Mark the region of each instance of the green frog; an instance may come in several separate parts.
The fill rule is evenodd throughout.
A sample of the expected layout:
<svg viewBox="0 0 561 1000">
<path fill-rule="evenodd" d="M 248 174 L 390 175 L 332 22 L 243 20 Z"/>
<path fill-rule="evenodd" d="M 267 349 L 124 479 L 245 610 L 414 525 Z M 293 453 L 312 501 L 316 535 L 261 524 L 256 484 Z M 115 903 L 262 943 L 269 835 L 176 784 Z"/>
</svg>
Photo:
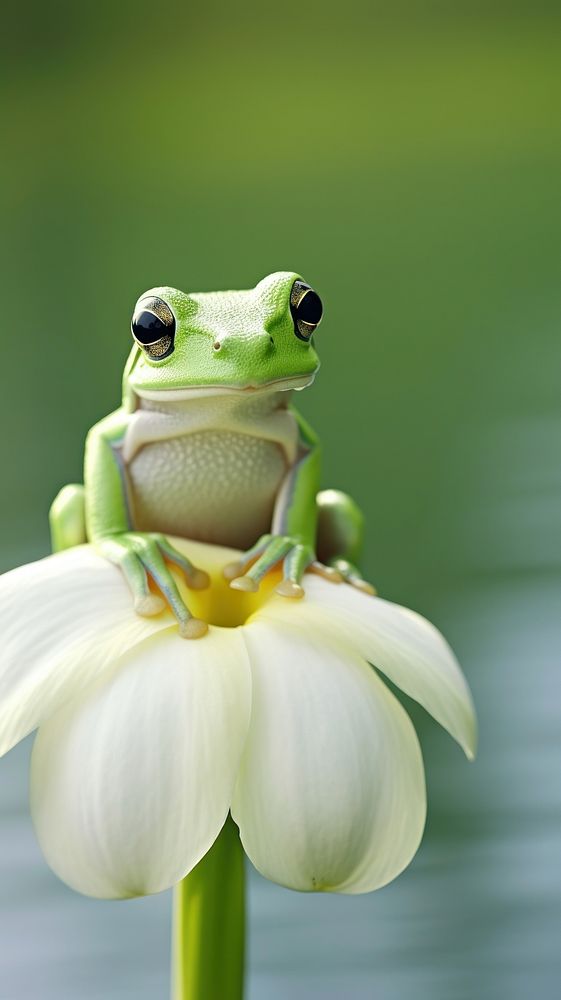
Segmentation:
<svg viewBox="0 0 561 1000">
<path fill-rule="evenodd" d="M 289 600 L 304 597 L 304 572 L 318 572 L 334 582 L 344 581 L 372 593 L 357 567 L 362 541 L 363 517 L 356 503 L 340 490 L 320 490 L 320 450 L 318 438 L 293 405 L 293 394 L 312 384 L 320 366 L 314 338 L 324 310 L 318 293 L 295 272 L 277 272 L 266 277 L 250 290 L 188 294 L 171 287 L 155 287 L 144 293 L 135 305 L 131 326 L 133 346 L 124 370 L 122 406 L 91 428 L 86 440 L 84 484 L 64 486 L 51 507 L 50 520 L 54 551 L 88 542 L 122 571 L 131 589 L 136 613 L 155 616 L 169 603 L 184 638 L 200 638 L 208 626 L 193 616 L 182 598 L 169 567 L 174 564 L 184 574 L 189 589 L 208 587 L 209 576 L 179 553 L 169 539 L 177 536 L 242 550 L 239 558 L 223 568 L 232 588 L 255 592 L 266 575 L 281 565 L 282 577 L 275 590 Z"/>
</svg>

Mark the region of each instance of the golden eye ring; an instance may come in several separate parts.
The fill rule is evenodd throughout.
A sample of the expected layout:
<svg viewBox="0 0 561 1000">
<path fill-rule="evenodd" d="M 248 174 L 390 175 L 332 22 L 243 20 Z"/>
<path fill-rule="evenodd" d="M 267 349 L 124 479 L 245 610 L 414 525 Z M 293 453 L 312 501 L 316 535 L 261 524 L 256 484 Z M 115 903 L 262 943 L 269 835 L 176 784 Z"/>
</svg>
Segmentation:
<svg viewBox="0 0 561 1000">
<path fill-rule="evenodd" d="M 131 323 L 131 330 L 133 338 L 150 359 L 161 360 L 173 352 L 176 323 L 174 315 L 167 303 L 155 296 L 145 296 L 138 301 Z"/>
<path fill-rule="evenodd" d="M 323 306 L 319 295 L 308 285 L 298 279 L 292 286 L 290 298 L 290 309 L 294 324 L 294 332 L 299 339 L 308 342 L 321 321 L 323 314 Z"/>
</svg>

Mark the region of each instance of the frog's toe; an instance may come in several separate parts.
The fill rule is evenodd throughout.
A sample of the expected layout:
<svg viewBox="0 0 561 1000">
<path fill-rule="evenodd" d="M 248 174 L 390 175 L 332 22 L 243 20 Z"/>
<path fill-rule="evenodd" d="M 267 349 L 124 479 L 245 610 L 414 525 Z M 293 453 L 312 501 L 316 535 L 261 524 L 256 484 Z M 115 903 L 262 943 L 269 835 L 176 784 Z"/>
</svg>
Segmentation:
<svg viewBox="0 0 561 1000">
<path fill-rule="evenodd" d="M 332 583 L 342 583 L 344 578 L 340 572 L 333 567 L 324 564 L 318 561 L 314 561 L 309 567 L 309 572 L 318 575 Z"/>
<path fill-rule="evenodd" d="M 239 576 L 231 580 L 230 587 L 233 589 L 241 591 L 254 593 L 258 591 L 259 586 L 258 582 L 249 576 L 245 575 L 246 576 Z"/>
<path fill-rule="evenodd" d="M 202 620 L 192 617 L 184 621 L 179 624 L 179 634 L 186 639 L 197 639 L 203 637 L 208 631 L 208 624 Z"/>
<path fill-rule="evenodd" d="M 373 597 L 377 592 L 373 585 L 364 579 L 355 565 L 343 558 L 338 558 L 333 560 L 331 568 L 333 568 L 342 580 L 356 589 Z"/>
<path fill-rule="evenodd" d="M 294 581 L 289 579 L 284 579 L 279 583 L 275 589 L 276 593 L 286 598 L 293 599 L 299 599 L 303 598 L 305 593 L 303 587 Z"/>
<path fill-rule="evenodd" d="M 362 591 L 362 592 L 371 596 L 376 596 L 377 592 L 376 588 L 366 580 L 359 576 L 350 576 L 347 581 L 351 585 L 358 590 Z"/>
<path fill-rule="evenodd" d="M 137 597 L 134 602 L 134 608 L 137 614 L 144 617 L 151 617 L 159 614 L 166 608 L 166 602 L 159 596 L 153 593 L 149 593 Z"/>
<path fill-rule="evenodd" d="M 200 590 L 205 589 L 210 586 L 210 576 L 204 571 L 194 566 L 189 559 L 175 549 L 173 545 L 169 542 L 165 535 L 159 534 L 153 536 L 161 553 L 166 559 L 183 571 L 187 584 L 190 589 Z"/>
<path fill-rule="evenodd" d="M 191 589 L 198 590 L 206 589 L 210 586 L 211 582 L 209 574 L 203 570 L 198 569 L 194 569 L 188 580 L 188 585 Z"/>
<path fill-rule="evenodd" d="M 244 565 L 242 562 L 237 561 L 227 564 L 223 569 L 223 575 L 226 580 L 231 581 L 238 577 L 243 573 Z"/>
<path fill-rule="evenodd" d="M 241 556 L 241 558 L 226 565 L 223 569 L 223 575 L 225 579 L 230 581 L 243 576 L 254 561 L 259 559 L 259 558 L 269 546 L 274 537 L 270 533 L 260 537 L 256 543 Z"/>
<path fill-rule="evenodd" d="M 315 555 L 311 546 L 301 543 L 297 543 L 290 548 L 283 561 L 283 579 L 275 589 L 277 594 L 290 599 L 301 599 L 305 593 L 302 583 L 305 572 L 315 559 Z"/>
</svg>

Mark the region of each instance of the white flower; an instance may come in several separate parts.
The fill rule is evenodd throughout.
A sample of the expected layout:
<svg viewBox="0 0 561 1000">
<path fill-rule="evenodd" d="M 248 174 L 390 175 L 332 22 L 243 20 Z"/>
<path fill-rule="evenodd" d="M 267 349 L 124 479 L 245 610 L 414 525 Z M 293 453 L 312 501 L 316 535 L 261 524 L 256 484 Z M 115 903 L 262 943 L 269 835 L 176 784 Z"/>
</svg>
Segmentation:
<svg viewBox="0 0 561 1000">
<path fill-rule="evenodd" d="M 426 807 L 422 757 L 412 722 L 376 670 L 423 705 L 473 757 L 475 745 L 475 717 L 469 692 L 456 660 L 438 631 L 417 614 L 346 586 L 307 575 L 305 599 L 294 603 L 272 593 L 279 576 L 272 575 L 257 595 L 232 591 L 222 577 L 221 568 L 238 554 L 177 539 L 173 543 L 212 575 L 210 590 L 189 593 L 175 576 L 195 615 L 211 623 L 207 637 L 194 641 L 183 640 L 169 611 L 147 620 L 134 615 L 130 594 L 119 571 L 84 545 L 15 570 L 0 578 L 0 752 L 4 753 L 33 729 L 39 727 L 32 756 L 31 807 L 38 838 L 50 867 L 73 888 L 96 897 L 118 898 L 157 892 L 178 883 L 209 850 L 231 809 L 248 857 L 263 875 L 290 888 L 358 893 L 373 890 L 392 880 L 412 859 L 422 836 Z"/>
</svg>

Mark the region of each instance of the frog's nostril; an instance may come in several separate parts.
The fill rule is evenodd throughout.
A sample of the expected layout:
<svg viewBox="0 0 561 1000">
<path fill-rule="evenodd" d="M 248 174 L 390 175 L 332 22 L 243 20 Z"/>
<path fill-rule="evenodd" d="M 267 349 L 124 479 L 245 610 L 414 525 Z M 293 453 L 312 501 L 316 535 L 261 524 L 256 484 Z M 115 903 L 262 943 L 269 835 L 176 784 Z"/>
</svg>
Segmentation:
<svg viewBox="0 0 561 1000">
<path fill-rule="evenodd" d="M 221 348 L 221 342 L 217 340 L 218 341 L 215 341 L 213 345 L 213 349 L 218 352 Z"/>
</svg>

